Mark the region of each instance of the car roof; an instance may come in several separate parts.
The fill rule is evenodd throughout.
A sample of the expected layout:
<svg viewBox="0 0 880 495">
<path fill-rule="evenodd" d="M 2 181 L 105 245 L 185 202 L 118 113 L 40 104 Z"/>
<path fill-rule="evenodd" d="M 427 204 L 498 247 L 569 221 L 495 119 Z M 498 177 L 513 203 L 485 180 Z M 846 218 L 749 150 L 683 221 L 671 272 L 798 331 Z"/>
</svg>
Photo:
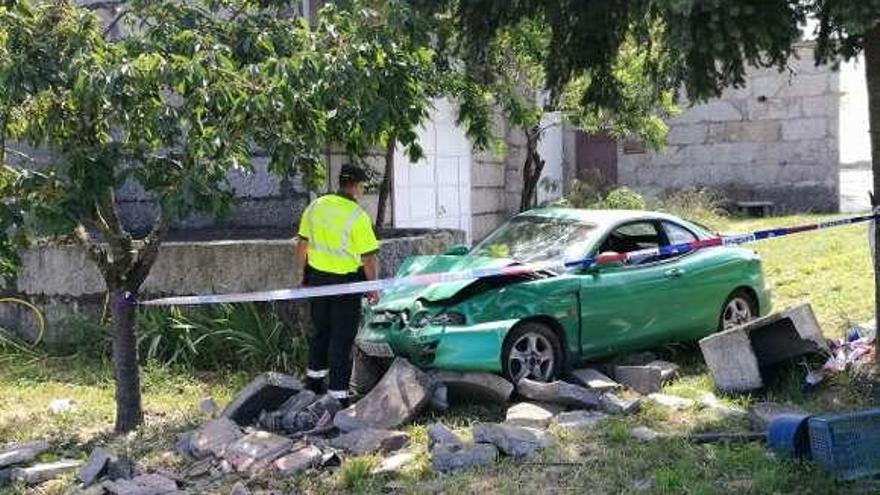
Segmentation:
<svg viewBox="0 0 880 495">
<path fill-rule="evenodd" d="M 682 219 L 665 213 L 639 210 L 583 209 L 555 207 L 551 208 L 540 208 L 527 211 L 520 214 L 522 216 L 534 216 L 575 220 L 595 225 L 599 227 L 607 227 L 631 220 L 670 220 L 679 223 L 684 223 Z"/>
</svg>

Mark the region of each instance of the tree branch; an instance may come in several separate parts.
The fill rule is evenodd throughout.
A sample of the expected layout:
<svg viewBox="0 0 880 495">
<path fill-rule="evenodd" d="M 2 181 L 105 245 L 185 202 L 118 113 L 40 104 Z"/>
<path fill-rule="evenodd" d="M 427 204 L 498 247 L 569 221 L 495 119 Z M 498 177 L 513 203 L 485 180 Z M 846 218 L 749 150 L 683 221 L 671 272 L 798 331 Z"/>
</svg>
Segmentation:
<svg viewBox="0 0 880 495">
<path fill-rule="evenodd" d="M 98 10 L 114 8 L 127 4 L 129 0 L 108 0 L 106 1 L 99 1 L 82 4 L 81 3 L 80 7 L 88 10 Z"/>
<path fill-rule="evenodd" d="M 126 16 L 132 13 L 132 10 L 124 10 L 115 17 L 105 29 L 102 34 L 102 37 L 105 38 L 113 31 L 121 20 Z"/>
<path fill-rule="evenodd" d="M 140 249 L 136 260 L 128 278 L 129 290 L 135 292 L 145 280 L 149 272 L 158 256 L 161 243 L 163 238 L 169 227 L 170 223 L 168 215 L 160 210 L 160 212 L 152 229 L 148 236 L 144 239 L 142 248 Z"/>
<path fill-rule="evenodd" d="M 80 223 L 74 228 L 74 234 L 76 238 L 86 251 L 89 257 L 97 264 L 102 276 L 106 276 L 108 274 L 110 266 L 105 250 L 102 248 L 92 240 L 85 226 Z"/>
</svg>

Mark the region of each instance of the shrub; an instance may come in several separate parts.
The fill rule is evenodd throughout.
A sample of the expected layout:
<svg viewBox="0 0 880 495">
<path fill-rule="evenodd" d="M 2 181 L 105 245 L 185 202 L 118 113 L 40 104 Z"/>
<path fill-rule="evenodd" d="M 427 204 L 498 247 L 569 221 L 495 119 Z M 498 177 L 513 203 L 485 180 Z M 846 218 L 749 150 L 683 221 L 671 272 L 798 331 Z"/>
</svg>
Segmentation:
<svg viewBox="0 0 880 495">
<path fill-rule="evenodd" d="M 625 187 L 622 187 L 611 190 L 597 205 L 598 208 L 607 209 L 615 209 L 644 210 L 646 207 L 646 201 L 641 195 Z"/>
<path fill-rule="evenodd" d="M 705 226 L 711 229 L 721 229 L 726 223 L 728 214 L 722 207 L 725 201 L 723 195 L 717 191 L 705 188 L 685 189 L 666 195 L 650 206 L 654 209 L 671 214 Z"/>
<path fill-rule="evenodd" d="M 587 209 L 628 209 L 641 210 L 646 208 L 646 201 L 640 194 L 626 187 L 615 188 L 605 191 L 595 183 L 590 181 L 580 181 L 576 180 L 571 183 L 569 194 L 557 204 L 564 206 Z"/>
</svg>

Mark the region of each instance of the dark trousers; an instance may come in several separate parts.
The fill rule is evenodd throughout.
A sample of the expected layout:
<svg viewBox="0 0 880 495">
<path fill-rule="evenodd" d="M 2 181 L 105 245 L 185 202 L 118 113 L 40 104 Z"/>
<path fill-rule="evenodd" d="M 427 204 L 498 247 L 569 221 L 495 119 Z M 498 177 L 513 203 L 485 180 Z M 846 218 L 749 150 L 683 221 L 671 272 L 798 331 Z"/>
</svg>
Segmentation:
<svg viewBox="0 0 880 495">
<path fill-rule="evenodd" d="M 348 391 L 352 367 L 351 351 L 361 318 L 361 294 L 352 294 L 311 299 L 310 309 L 313 326 L 313 332 L 309 345 L 309 370 L 322 371 L 329 369 L 329 391 Z M 342 284 L 363 280 L 363 275 L 358 273 L 346 275 L 333 274 L 311 269 L 306 270 L 305 284 L 311 286 Z"/>
</svg>

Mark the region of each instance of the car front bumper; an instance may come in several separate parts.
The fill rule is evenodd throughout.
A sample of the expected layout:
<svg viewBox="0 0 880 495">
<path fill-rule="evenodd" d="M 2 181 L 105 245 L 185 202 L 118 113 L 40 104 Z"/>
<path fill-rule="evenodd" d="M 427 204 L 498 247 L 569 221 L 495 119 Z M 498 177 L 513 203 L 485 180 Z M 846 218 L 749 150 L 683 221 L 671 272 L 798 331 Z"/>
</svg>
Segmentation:
<svg viewBox="0 0 880 495">
<path fill-rule="evenodd" d="M 356 339 L 356 345 L 366 354 L 375 357 L 387 358 L 399 356 L 404 357 L 420 367 L 465 371 L 502 372 L 501 353 L 505 335 L 519 320 L 503 320 L 464 326 L 428 326 L 416 329 L 408 327 L 363 325 L 360 330 Z"/>
</svg>

